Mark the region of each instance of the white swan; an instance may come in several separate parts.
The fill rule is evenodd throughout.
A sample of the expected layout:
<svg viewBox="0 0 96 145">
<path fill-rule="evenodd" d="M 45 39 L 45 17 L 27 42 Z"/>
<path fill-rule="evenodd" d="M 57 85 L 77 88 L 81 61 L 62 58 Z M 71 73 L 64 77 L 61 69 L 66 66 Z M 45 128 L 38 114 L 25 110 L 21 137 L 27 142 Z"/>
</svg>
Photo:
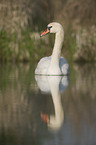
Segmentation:
<svg viewBox="0 0 96 145">
<path fill-rule="evenodd" d="M 56 22 L 54 22 L 47 25 L 47 30 L 46 30 L 40 35 L 42 36 L 48 33 L 56 33 L 55 43 L 54 46 L 53 51 L 51 56 L 42 58 L 39 62 L 35 71 L 35 74 L 42 75 L 68 75 L 69 73 L 69 65 L 67 61 L 64 57 L 60 57 L 61 55 L 61 50 L 64 38 L 64 31 L 62 25 Z"/>
<path fill-rule="evenodd" d="M 50 116 L 47 114 L 41 113 L 41 119 L 45 122 L 47 123 L 49 129 L 53 130 L 57 130 L 60 129 L 61 125 L 62 126 L 64 119 L 64 111 L 62 106 L 61 97 L 61 92 L 63 92 L 67 88 L 69 83 L 69 79 L 68 76 L 43 76 L 35 75 L 35 78 L 37 82 L 38 86 L 42 92 L 47 93 L 51 93 L 54 107 L 55 113 L 54 115 L 50 115 Z"/>
</svg>

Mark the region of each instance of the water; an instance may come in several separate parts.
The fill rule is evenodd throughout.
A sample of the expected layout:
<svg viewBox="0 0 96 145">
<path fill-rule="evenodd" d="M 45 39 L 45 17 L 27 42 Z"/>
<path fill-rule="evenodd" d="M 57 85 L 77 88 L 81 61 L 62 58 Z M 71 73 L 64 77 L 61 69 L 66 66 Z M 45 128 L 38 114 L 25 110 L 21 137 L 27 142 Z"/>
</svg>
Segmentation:
<svg viewBox="0 0 96 145">
<path fill-rule="evenodd" d="M 96 64 L 87 64 L 81 65 L 73 64 L 70 68 L 70 77 L 44 77 L 34 76 L 34 68 L 32 64 L 16 64 L 18 65 L 6 64 L 8 65 L 2 64 L 4 65 L 0 65 L 0 145 L 78 145 L 96 145 Z"/>
</svg>

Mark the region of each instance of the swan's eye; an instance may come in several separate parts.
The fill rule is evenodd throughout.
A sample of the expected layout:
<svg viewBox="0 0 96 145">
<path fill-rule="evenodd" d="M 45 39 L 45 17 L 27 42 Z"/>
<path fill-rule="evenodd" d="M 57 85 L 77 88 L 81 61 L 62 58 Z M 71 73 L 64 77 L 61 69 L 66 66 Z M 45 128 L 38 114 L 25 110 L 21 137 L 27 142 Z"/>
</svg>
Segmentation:
<svg viewBox="0 0 96 145">
<path fill-rule="evenodd" d="M 53 26 L 51 26 L 47 28 L 49 29 L 49 32 L 52 27 Z"/>
</svg>

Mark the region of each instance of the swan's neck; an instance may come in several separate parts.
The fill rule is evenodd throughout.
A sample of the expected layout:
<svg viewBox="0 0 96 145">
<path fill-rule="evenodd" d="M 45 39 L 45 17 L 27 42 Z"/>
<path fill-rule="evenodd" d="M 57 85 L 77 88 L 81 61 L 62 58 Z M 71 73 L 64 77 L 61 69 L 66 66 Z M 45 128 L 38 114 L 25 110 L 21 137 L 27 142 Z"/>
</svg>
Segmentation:
<svg viewBox="0 0 96 145">
<path fill-rule="evenodd" d="M 58 65 L 59 65 L 59 61 L 61 54 L 61 50 L 64 38 L 64 32 L 62 28 L 60 31 L 56 33 L 55 42 L 52 54 L 51 60 L 51 64 L 49 65 L 54 65 L 56 63 Z"/>
</svg>

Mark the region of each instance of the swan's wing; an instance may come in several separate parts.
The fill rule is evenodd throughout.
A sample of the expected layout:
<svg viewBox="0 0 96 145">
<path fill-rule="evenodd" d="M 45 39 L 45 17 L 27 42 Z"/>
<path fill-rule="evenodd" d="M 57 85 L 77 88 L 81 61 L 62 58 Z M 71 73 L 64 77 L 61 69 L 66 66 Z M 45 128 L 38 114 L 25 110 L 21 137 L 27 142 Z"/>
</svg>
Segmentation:
<svg viewBox="0 0 96 145">
<path fill-rule="evenodd" d="M 59 62 L 60 69 L 62 73 L 62 74 L 67 75 L 69 74 L 69 65 L 67 61 L 64 57 L 60 57 L 60 64 Z"/>
<path fill-rule="evenodd" d="M 37 67 L 35 71 L 35 74 L 46 74 L 46 72 L 47 72 L 50 61 L 51 57 L 45 57 L 41 59 L 37 65 Z"/>
</svg>

